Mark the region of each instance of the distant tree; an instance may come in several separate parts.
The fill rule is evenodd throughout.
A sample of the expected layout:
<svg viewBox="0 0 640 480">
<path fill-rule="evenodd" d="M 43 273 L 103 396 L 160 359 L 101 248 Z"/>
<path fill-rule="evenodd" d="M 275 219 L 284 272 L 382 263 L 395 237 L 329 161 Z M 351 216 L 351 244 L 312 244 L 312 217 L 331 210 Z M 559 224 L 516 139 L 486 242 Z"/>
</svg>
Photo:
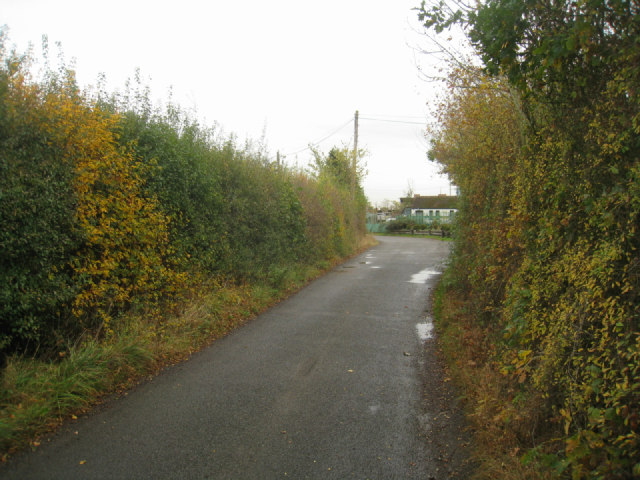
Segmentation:
<svg viewBox="0 0 640 480">
<path fill-rule="evenodd" d="M 350 186 L 354 175 L 355 177 L 357 188 L 361 188 L 360 184 L 363 178 L 366 174 L 366 170 L 362 160 L 365 154 L 364 150 L 359 150 L 356 161 L 356 172 L 353 171 L 353 150 L 347 147 L 340 148 L 334 147 L 325 155 L 318 150 L 312 149 L 314 157 L 314 162 L 311 167 L 313 175 L 318 178 L 325 177 L 329 177 L 339 184 L 345 186 Z"/>
</svg>

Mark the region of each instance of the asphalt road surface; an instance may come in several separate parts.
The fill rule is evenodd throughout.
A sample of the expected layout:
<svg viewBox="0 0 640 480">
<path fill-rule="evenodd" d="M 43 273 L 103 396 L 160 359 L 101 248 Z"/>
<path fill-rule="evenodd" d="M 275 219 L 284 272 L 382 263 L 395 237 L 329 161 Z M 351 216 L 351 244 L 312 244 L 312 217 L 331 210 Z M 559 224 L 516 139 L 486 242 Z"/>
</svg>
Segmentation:
<svg viewBox="0 0 640 480">
<path fill-rule="evenodd" d="M 438 240 L 382 237 L 378 246 L 338 267 L 299 292 L 206 349 L 81 418 L 68 423 L 37 450 L 18 455 L 0 468 L 1 479 L 266 479 L 413 479 L 445 478 L 437 460 L 443 456 L 433 444 L 434 420 L 440 415 L 431 402 L 426 401 L 425 378 L 437 367 L 429 364 L 428 343 L 433 342 L 426 302 L 449 251 L 449 243 Z"/>
</svg>

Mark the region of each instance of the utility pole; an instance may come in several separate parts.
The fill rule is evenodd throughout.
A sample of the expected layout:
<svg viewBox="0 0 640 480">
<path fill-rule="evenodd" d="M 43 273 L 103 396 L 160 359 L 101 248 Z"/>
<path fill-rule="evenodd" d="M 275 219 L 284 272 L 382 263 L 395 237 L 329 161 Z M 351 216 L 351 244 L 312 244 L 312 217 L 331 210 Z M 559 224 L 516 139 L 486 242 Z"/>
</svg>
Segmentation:
<svg viewBox="0 0 640 480">
<path fill-rule="evenodd" d="M 355 199 L 355 193 L 357 170 L 357 163 L 358 141 L 358 126 L 359 114 L 358 110 L 355 111 L 354 126 L 354 147 L 352 163 L 352 171 L 351 192 L 352 198 Z"/>
</svg>

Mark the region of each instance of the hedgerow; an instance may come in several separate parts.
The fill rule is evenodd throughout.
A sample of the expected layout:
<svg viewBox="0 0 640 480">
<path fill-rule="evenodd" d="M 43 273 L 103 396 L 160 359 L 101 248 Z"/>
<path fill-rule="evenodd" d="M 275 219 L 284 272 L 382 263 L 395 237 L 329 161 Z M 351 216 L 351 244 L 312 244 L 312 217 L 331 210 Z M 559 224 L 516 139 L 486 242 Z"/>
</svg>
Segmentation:
<svg viewBox="0 0 640 480">
<path fill-rule="evenodd" d="M 453 71 L 450 95 L 442 106 L 431 153 L 461 189 L 461 201 L 449 288 L 462 294 L 466 311 L 474 311 L 474 331 L 485 337 L 474 342 L 486 346 L 476 363 L 502 377 L 494 409 L 476 405 L 501 427 L 504 438 L 515 439 L 510 452 L 549 475 L 577 479 L 640 478 L 640 277 L 638 268 L 640 196 L 640 99 L 637 86 L 640 82 L 639 57 L 640 12 L 635 2 L 515 2 L 498 0 L 448 14 L 439 6 L 422 6 L 421 17 L 428 26 L 440 31 L 454 23 L 463 22 L 486 67 L 482 71 L 469 67 Z"/>
<path fill-rule="evenodd" d="M 234 136 L 227 136 L 202 125 L 174 105 L 152 108 L 148 90 L 139 86 L 122 94 L 80 90 L 71 68 L 47 69 L 43 77 L 35 80 L 30 74 L 32 58 L 9 51 L 5 34 L 0 35 L 0 277 L 0 354 L 28 353 L 51 359 L 61 358 L 84 340 L 110 338 L 126 327 L 121 320 L 131 311 L 141 312 L 155 323 L 154 331 L 162 333 L 167 311 L 178 312 L 190 290 L 202 284 L 243 284 L 261 282 L 286 288 L 287 272 L 352 253 L 364 235 L 365 199 L 357 177 L 347 168 L 347 179 L 336 177 L 334 167 L 353 157 L 345 150 L 334 149 L 331 162 L 319 162 L 314 173 L 290 170 L 269 160 L 264 148 L 249 142 L 239 147 Z"/>
</svg>

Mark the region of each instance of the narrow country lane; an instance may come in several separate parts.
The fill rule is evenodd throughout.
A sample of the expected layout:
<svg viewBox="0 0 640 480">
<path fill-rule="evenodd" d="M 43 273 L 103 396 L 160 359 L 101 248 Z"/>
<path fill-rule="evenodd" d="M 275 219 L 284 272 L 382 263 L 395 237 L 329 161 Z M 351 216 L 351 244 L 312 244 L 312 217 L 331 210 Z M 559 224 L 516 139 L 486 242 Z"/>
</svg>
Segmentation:
<svg viewBox="0 0 640 480">
<path fill-rule="evenodd" d="M 438 409 L 436 381 L 430 375 L 439 375 L 431 347 L 431 324 L 426 312 L 429 290 L 433 287 L 450 245 L 439 240 L 381 237 L 378 246 L 338 267 L 293 296 L 206 349 L 84 417 L 67 424 L 36 451 L 20 454 L 0 468 L 1 479 L 348 479 L 448 479 L 443 466 L 451 446 L 442 439 L 458 437 L 458 432 L 441 433 L 437 428 Z"/>
</svg>

